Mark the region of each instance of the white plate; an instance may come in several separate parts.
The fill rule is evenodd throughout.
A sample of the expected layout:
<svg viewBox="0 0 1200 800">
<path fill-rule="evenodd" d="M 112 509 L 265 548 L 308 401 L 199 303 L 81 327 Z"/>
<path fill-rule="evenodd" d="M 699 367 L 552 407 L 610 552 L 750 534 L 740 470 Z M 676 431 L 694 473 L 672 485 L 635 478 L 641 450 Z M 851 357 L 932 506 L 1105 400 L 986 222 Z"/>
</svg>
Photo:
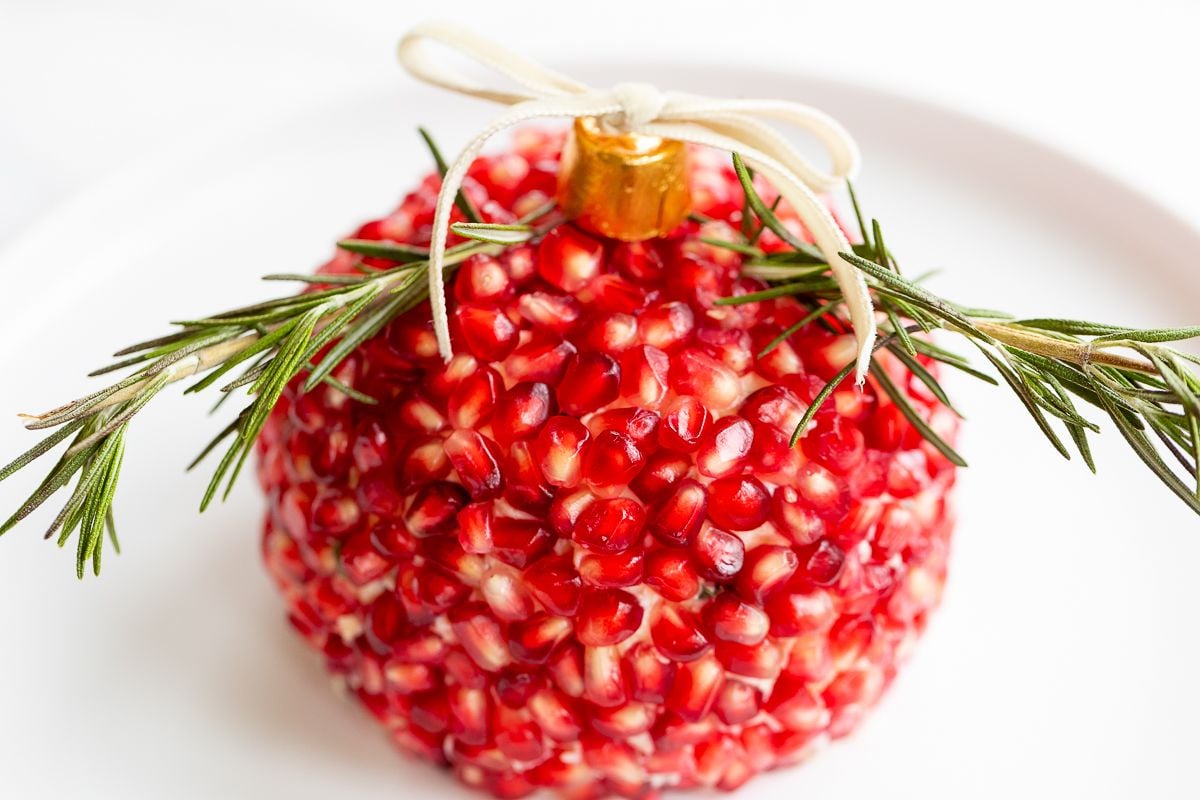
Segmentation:
<svg viewBox="0 0 1200 800">
<path fill-rule="evenodd" d="M 743 796 L 873 798 L 889 794 L 940 798 L 1194 796 L 1195 719 L 1200 715 L 1200 657 L 1194 565 L 1200 562 L 1200 525 L 1107 432 L 1098 449 L 1100 477 L 1057 459 L 1009 395 L 964 379 L 951 382 L 968 414 L 960 525 L 947 600 L 912 663 L 862 730 L 804 767 L 759 778 Z M 71 556 L 39 541 L 35 525 L 16 530 L 0 544 L 0 793 L 8 797 L 470 797 L 438 771 L 398 757 L 368 717 L 330 693 L 321 667 L 284 625 L 281 608 L 258 563 L 260 500 L 247 480 L 228 504 L 196 517 L 203 476 L 183 477 L 179 469 L 217 425 L 173 395 L 146 411 L 134 428 L 118 509 L 126 555 L 107 559 L 104 578 L 75 584 Z M 27 292 L 8 294 L 0 330 L 0 415 L 47 407 L 82 390 L 81 375 L 119 345 L 162 330 L 164 321 L 266 296 L 258 274 L 313 268 L 356 221 L 387 210 L 429 163 L 412 131 L 417 123 L 430 125 L 449 149 L 490 111 L 408 87 L 362 91 L 240 129 L 150 162 L 45 220 L 0 261 L 7 285 L 28 282 Z M 767 95 L 803 98 L 836 113 L 859 136 L 867 159 L 860 189 L 868 211 L 880 216 L 908 271 L 945 267 L 934 288 L 962 301 L 1033 314 L 1091 317 L 1133 324 L 1195 322 L 1200 236 L 1150 202 L 1061 154 L 958 114 L 861 88 L 777 75 L 650 66 L 640 72 L 668 85 L 733 95 L 748 85 Z M 11 509 L 39 475 L 29 472 L 0 487 L 0 508 Z M 0 429 L 0 454 L 13 454 L 33 441 L 12 422 Z"/>
</svg>

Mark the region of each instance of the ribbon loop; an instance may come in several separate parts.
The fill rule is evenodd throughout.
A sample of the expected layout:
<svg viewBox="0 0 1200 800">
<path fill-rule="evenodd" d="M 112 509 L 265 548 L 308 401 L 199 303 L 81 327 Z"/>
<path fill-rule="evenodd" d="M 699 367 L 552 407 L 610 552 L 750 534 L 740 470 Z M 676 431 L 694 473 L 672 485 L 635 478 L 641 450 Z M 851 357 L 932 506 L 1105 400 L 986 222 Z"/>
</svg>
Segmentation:
<svg viewBox="0 0 1200 800">
<path fill-rule="evenodd" d="M 668 138 L 742 154 L 744 161 L 767 177 L 799 215 L 829 265 L 842 293 L 857 340 L 856 374 L 860 384 L 865 380 L 876 335 L 875 312 L 863 275 L 838 254 L 852 250 L 849 241 L 818 194 L 839 185 L 858 171 L 859 151 L 850 134 L 832 118 L 811 106 L 780 100 L 743 100 L 712 98 L 675 92 L 665 93 L 646 83 L 621 83 L 606 91 L 596 90 L 489 41 L 450 25 L 429 22 L 413 29 L 399 42 L 398 58 L 411 75 L 433 86 L 511 106 L 470 141 L 447 170 L 435 207 L 429 269 L 430 297 L 439 350 L 446 359 L 452 355 L 442 273 L 452 205 L 470 164 L 491 136 L 514 125 L 540 118 L 598 117 L 605 126 L 624 132 Z M 465 78 L 433 56 L 426 45 L 435 41 L 514 81 L 524 92 L 489 88 Z M 767 120 L 782 122 L 809 133 L 825 147 L 833 163 L 827 172 L 814 166 Z"/>
</svg>

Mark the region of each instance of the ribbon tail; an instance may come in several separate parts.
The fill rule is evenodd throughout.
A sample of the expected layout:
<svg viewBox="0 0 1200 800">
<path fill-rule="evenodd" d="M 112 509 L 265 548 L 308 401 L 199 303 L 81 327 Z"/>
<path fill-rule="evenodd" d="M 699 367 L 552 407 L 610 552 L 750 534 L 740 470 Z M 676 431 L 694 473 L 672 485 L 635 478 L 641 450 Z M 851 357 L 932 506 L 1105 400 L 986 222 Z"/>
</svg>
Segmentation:
<svg viewBox="0 0 1200 800">
<path fill-rule="evenodd" d="M 607 94 L 528 100 L 514 105 L 497 117 L 468 143 L 449 166 L 445 175 L 436 201 L 430 250 L 428 282 L 433 325 L 439 351 L 445 361 L 449 361 L 453 354 L 445 292 L 444 274 L 446 243 L 454 200 L 472 163 L 488 140 L 496 134 L 516 125 L 535 119 L 597 115 L 615 113 L 620 108 Z"/>
<path fill-rule="evenodd" d="M 857 353 L 855 363 L 856 385 L 863 386 L 868 372 L 877 334 L 874 308 L 864 276 L 852 265 L 841 258 L 840 253 L 852 251 L 851 244 L 823 202 L 776 158 L 746 143 L 713 130 L 700 121 L 670 124 L 654 123 L 643 127 L 642 132 L 650 135 L 677 139 L 739 154 L 745 162 L 767 177 L 793 207 L 814 238 L 817 247 L 828 264 L 843 295 L 857 342 Z"/>
</svg>

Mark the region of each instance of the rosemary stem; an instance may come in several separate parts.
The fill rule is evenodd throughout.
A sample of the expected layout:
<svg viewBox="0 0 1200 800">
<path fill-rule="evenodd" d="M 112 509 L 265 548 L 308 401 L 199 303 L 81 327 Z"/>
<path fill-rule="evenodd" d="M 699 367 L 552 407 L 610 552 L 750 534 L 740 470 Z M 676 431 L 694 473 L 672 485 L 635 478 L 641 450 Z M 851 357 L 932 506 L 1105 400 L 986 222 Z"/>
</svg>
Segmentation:
<svg viewBox="0 0 1200 800">
<path fill-rule="evenodd" d="M 1081 367 L 1091 364 L 1099 364 L 1151 374 L 1157 374 L 1155 367 L 1150 362 L 1091 346 L 1086 343 L 1063 340 L 1020 329 L 1004 323 L 972 320 L 976 328 L 999 342 L 1050 358 L 1067 361 Z"/>
<path fill-rule="evenodd" d="M 86 406 L 89 414 L 135 399 L 153 382 L 167 376 L 164 385 L 188 378 L 216 367 L 253 345 L 277 326 L 264 326 L 261 332 L 253 333 L 217 343 L 201 349 L 139 380 L 121 388 L 99 401 Z M 375 308 L 389 301 L 388 289 L 401 285 L 412 275 L 411 269 L 380 276 L 363 282 L 363 292 L 376 283 L 383 285 L 379 297 L 367 309 Z M 473 246 L 448 254 L 444 262 L 444 269 L 451 270 L 474 254 L 498 254 L 506 245 L 492 243 L 474 242 Z M 312 332 L 315 337 L 346 306 L 363 295 L 357 290 L 328 299 L 326 306 L 328 310 L 317 323 Z M 36 415 L 22 414 L 31 427 L 41 421 L 60 414 L 70 409 L 70 405 Z M 63 422 L 69 421 L 73 415 L 63 415 Z"/>
<path fill-rule="evenodd" d="M 182 380 L 212 368 L 224 362 L 253 344 L 260 338 L 261 334 L 252 334 L 212 345 L 166 367 L 159 373 L 148 376 L 115 392 L 99 402 L 89 407 L 89 413 L 102 410 L 136 398 L 149 384 L 165 375 L 167 384 Z M 21 415 L 26 419 L 36 422 L 47 418 L 55 412 L 47 412 L 42 414 L 32 415 Z"/>
</svg>

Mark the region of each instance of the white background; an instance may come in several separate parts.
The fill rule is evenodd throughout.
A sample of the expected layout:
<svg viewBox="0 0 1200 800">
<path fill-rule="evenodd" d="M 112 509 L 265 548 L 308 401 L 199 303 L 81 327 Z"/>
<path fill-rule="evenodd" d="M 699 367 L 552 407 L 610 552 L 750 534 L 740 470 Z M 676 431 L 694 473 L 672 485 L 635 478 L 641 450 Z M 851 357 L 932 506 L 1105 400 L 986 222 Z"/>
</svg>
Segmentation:
<svg viewBox="0 0 1200 800">
<path fill-rule="evenodd" d="M 1094 480 L 1036 450 L 1039 481 L 1014 482 L 1025 448 L 1044 448 L 1016 411 L 972 413 L 973 466 L 963 479 L 971 517 L 959 541 L 950 597 L 911 671 L 872 724 L 794 779 L 809 787 L 873 784 L 861 775 L 900 749 L 912 763 L 895 777 L 897 796 L 918 796 L 924 769 L 942 775 L 937 797 L 1080 796 L 1107 796 L 1195 797 L 1195 782 L 1181 779 L 1197 739 L 1181 709 L 1200 709 L 1195 673 L 1194 526 L 1147 477 L 1128 495 L 1121 480 L 1138 473 L 1114 442 L 1103 446 L 1104 475 Z M 411 795 L 453 789 L 441 779 L 402 765 L 368 723 L 329 696 L 319 671 L 282 624 L 245 529 L 254 489 L 200 520 L 188 512 L 199 486 L 194 478 L 182 490 L 173 465 L 186 450 L 175 442 L 167 470 L 146 455 L 130 459 L 128 479 L 158 506 L 129 525 L 130 554 L 105 568 L 111 577 L 75 587 L 66 556 L 48 551 L 27 528 L 0 543 L 0 745 L 0 796 L 38 797 L 40 785 L 81 787 L 74 796 L 160 797 L 164 786 L 185 797 L 272 795 L 264 784 L 294 797 Z M 637 61 L 736 64 L 843 78 L 960 108 L 1034 136 L 1120 177 L 1200 226 L 1200 122 L 1194 104 L 1200 10 L 1192 3 L 1081 4 L 1008 2 L 987 10 L 977 3 L 657 3 L 457 3 L 446 9 L 469 25 L 552 63 L 611 60 L 615 79 L 636 79 Z M 0 0 L 0 247 L 43 219 L 81 194 L 97 196 L 140 163 L 180 164 L 200 143 L 274 130 L 291 109 L 325 109 L 331 96 L 374 89 L 381 100 L 410 86 L 392 60 L 393 40 L 431 7 L 403 2 L 89 2 Z M 61 230 L 63 248 L 0 282 L 0 314 L 49 303 L 37 275 L 87 248 L 89 239 Z M 17 393 L 8 372 L 0 372 L 0 414 L 71 389 L 76 369 L 101 351 L 76 356 L 54 341 L 71 374 L 45 374 Z M 912 219 L 934 196 L 957 197 L 943 175 L 908 210 L 895 176 L 921 179 L 919 161 L 906 173 L 889 163 L 892 183 L 880 187 L 910 240 L 931 233 L 939 223 Z M 1086 297 L 1107 312 L 1122 306 L 1116 269 L 1124 250 L 1103 265 Z M 191 196 L 180 207 L 197 216 L 187 275 L 198 275 L 206 255 L 205 225 L 213 219 Z M 959 284 L 996 275 L 1010 255 L 989 250 L 958 274 Z M 100 346 L 159 317 L 152 307 L 113 323 Z M 462 130 L 462 100 L 412 113 L 432 125 L 453 116 Z M 313 198 L 315 220 L 350 212 L 345 197 Z M 329 231 L 312 227 L 288 253 L 320 252 Z M 147 414 L 144 431 L 176 440 L 162 409 Z M 790 783 L 777 777 L 746 790 L 790 797 Z M 977 195 L 958 220 L 986 232 Z M 102 736 L 90 761 L 77 751 L 81 733 Z M 0 342 L 0 366 L 31 363 Z M 413 150 L 412 132 L 396 127 L 396 148 Z M 79 683 L 84 665 L 107 681 L 94 687 Z M 87 775 L 63 777 L 58 765 L 88 764 Z M 1036 258 L 1053 264 L 1053 237 L 1047 235 Z M 1169 288 L 1141 293 L 1135 316 Z M 1022 299 L 1018 286 L 1002 286 L 1004 304 Z M 1014 428 L 1010 454 L 999 452 L 1007 423 Z M 888 131 L 861 131 L 864 141 L 886 139 Z M 202 308 L 217 289 L 196 287 Z M 248 170 L 246 194 L 264 191 Z M 191 226 L 176 220 L 165 226 L 174 236 Z M 231 238 L 255 236 L 253 219 Z M 1060 299 L 1071 281 L 1049 281 Z"/>
<path fill-rule="evenodd" d="M 806 0 L 534 2 L 458 0 L 444 5 L 397 0 L 0 0 L 0 241 L 71 194 L 148 153 L 203 134 L 204 129 L 249 123 L 310 97 L 383 80 L 405 82 L 392 57 L 394 40 L 413 22 L 439 13 L 507 41 L 539 58 L 561 62 L 579 54 L 630 62 L 709 56 L 712 62 L 764 66 L 846 78 L 953 105 L 1037 135 L 1134 182 L 1193 220 L 1200 221 L 1200 112 L 1194 98 L 1200 69 L 1200 5 L 1192 0 L 941 2 Z"/>
</svg>

